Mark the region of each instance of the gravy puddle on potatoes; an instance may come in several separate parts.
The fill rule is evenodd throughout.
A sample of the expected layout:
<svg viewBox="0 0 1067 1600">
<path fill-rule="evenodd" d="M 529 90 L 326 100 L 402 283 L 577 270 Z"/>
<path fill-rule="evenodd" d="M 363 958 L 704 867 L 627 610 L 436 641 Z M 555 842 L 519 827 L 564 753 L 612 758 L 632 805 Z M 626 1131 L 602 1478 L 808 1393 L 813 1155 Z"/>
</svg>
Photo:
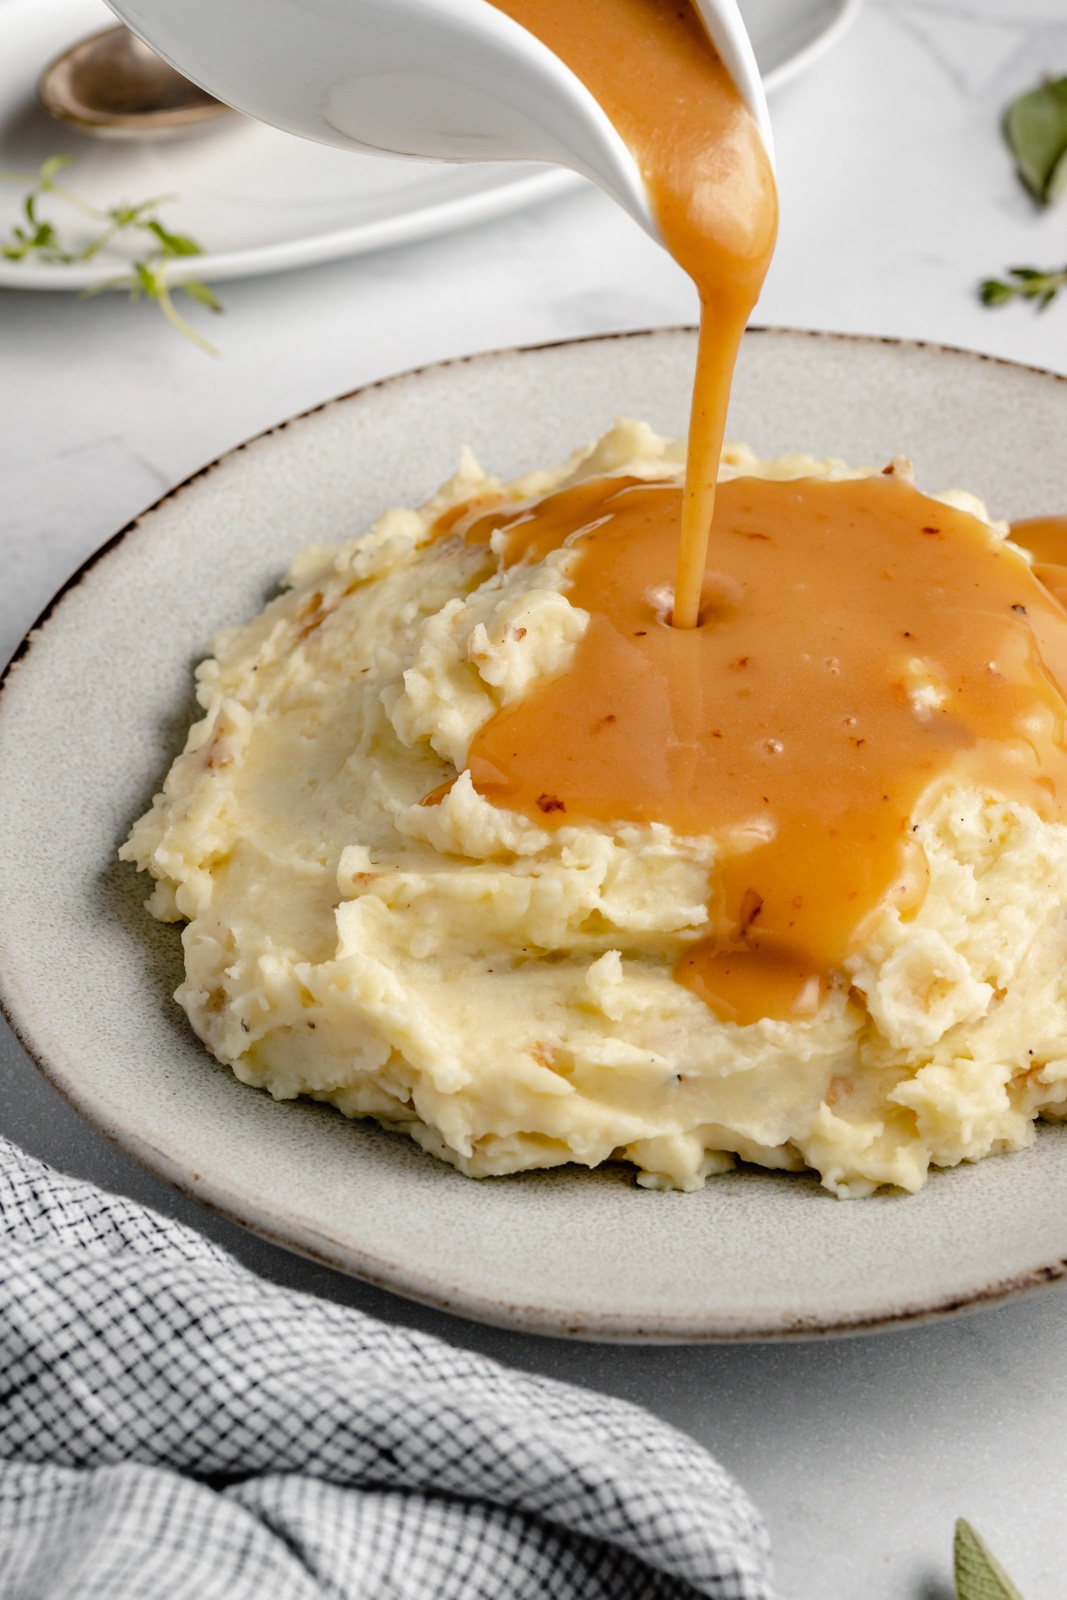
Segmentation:
<svg viewBox="0 0 1067 1600">
<path fill-rule="evenodd" d="M 1066 816 L 1067 764 L 1063 741 L 1067 638 L 1062 612 L 1025 564 L 975 518 L 927 498 L 897 478 L 780 483 L 743 479 L 716 486 L 731 380 L 741 336 L 768 269 L 778 223 L 775 184 L 762 138 L 689 3 L 666 0 L 493 0 L 555 52 L 589 88 L 636 157 L 667 247 L 699 288 L 701 318 L 684 487 L 605 478 L 512 513 L 500 510 L 455 524 L 471 540 L 485 540 L 496 526 L 510 530 L 505 562 L 536 558 L 569 539 L 583 551 L 569 598 L 593 617 L 568 671 L 497 715 L 474 739 L 469 760 L 473 783 L 483 796 L 549 826 L 583 820 L 664 822 L 682 834 L 712 834 L 726 843 L 708 907 L 714 934 L 686 952 L 675 974 L 719 1015 L 740 1023 L 813 1014 L 868 914 L 891 892 L 903 911 L 923 898 L 925 865 L 908 845 L 914 808 L 939 779 L 964 778 L 1027 803 L 1046 819 Z M 1067 567 L 1047 564 L 1036 571 L 1055 593 L 1067 594 Z"/>
<path fill-rule="evenodd" d="M 675 974 L 721 1015 L 739 1023 L 811 1014 L 868 912 L 892 892 L 903 912 L 925 891 L 925 863 L 910 847 L 910 819 L 921 796 L 942 778 L 974 782 L 1027 804 L 1047 819 L 1063 819 L 1067 802 L 1063 685 L 1067 683 L 1067 626 L 1061 609 L 1022 559 L 979 519 L 923 495 L 895 476 L 846 481 L 735 479 L 718 486 L 713 569 L 705 575 L 699 628 L 672 628 L 655 601 L 669 582 L 683 508 L 678 484 L 599 478 L 526 507 L 498 508 L 453 525 L 473 543 L 505 531 L 504 565 L 540 558 L 567 541 L 581 553 L 568 598 L 592 617 L 568 670 L 499 712 L 475 735 L 468 758 L 473 784 L 485 797 L 551 828 L 574 822 L 665 822 L 679 835 L 712 834 L 727 844 L 714 878 L 710 925 L 724 931 L 689 948 Z"/>
<path fill-rule="evenodd" d="M 1067 608 L 1067 516 L 1047 516 L 1019 520 L 1011 525 L 1011 536 L 1014 542 L 1028 551 L 1034 559 L 1034 573 L 1063 605 Z"/>
</svg>

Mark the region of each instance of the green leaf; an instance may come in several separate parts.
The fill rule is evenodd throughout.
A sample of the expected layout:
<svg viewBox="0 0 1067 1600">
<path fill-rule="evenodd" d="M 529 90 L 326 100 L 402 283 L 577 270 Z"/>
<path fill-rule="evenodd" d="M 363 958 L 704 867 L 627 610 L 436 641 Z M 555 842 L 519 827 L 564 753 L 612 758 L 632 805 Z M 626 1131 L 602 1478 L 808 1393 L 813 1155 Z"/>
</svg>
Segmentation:
<svg viewBox="0 0 1067 1600">
<path fill-rule="evenodd" d="M 156 237 L 168 255 L 179 256 L 195 256 L 203 253 L 201 247 L 192 237 L 171 232 L 156 217 L 146 221 L 145 225 Z"/>
<path fill-rule="evenodd" d="M 152 261 L 139 261 L 133 264 L 133 271 L 135 275 L 135 282 L 131 290 L 131 296 L 136 297 L 143 291 L 148 298 L 158 299 L 163 291 L 162 280 L 158 269 Z"/>
<path fill-rule="evenodd" d="M 954 1569 L 957 1600 L 1022 1600 L 1021 1594 L 983 1541 L 967 1521 L 959 1518 L 955 1527 L 954 1552 Z"/>
<path fill-rule="evenodd" d="M 1067 149 L 1067 78 L 1047 82 L 1017 99 L 1009 106 L 1005 118 L 1006 136 L 1022 181 L 1040 203 L 1049 205 L 1062 191 L 1067 175 L 1059 170 Z"/>
<path fill-rule="evenodd" d="M 1010 281 L 994 279 L 985 280 L 979 284 L 979 297 L 985 306 L 1001 306 L 1014 299 L 1026 299 L 1037 302 L 1037 309 L 1044 310 L 1061 290 L 1067 289 L 1067 267 L 1059 270 L 1048 270 L 1015 266 L 1007 269 Z"/>
<path fill-rule="evenodd" d="M 220 313 L 222 309 L 221 305 L 214 294 L 208 286 L 196 280 L 188 280 L 179 286 L 182 291 L 198 302 L 205 305 L 214 312 Z"/>
<path fill-rule="evenodd" d="M 50 157 L 42 163 L 38 176 L 38 182 L 44 184 L 51 182 L 58 173 L 71 163 L 73 156 L 61 154 Z"/>
<path fill-rule="evenodd" d="M 1058 201 L 1067 191 L 1067 147 L 1056 162 L 1046 182 L 1045 190 L 1046 200 L 1049 205 Z"/>
<path fill-rule="evenodd" d="M 1015 291 L 1010 285 L 995 279 L 987 279 L 980 284 L 979 291 L 981 302 L 987 306 L 996 306 L 1004 304 L 1014 298 Z"/>
</svg>

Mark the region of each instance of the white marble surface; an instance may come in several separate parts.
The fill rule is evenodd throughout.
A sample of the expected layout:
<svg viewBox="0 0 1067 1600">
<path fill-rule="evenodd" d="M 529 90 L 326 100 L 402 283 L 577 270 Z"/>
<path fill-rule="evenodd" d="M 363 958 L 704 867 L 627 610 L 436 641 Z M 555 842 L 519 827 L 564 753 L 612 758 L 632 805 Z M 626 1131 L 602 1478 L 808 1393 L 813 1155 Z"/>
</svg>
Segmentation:
<svg viewBox="0 0 1067 1600">
<path fill-rule="evenodd" d="M 424 1310 L 297 1260 L 204 1213 L 149 1178 L 84 1127 L 39 1079 L 5 1030 L 0 1040 L 0 1129 L 61 1167 L 134 1194 L 212 1233 L 267 1274 L 532 1368 L 621 1393 L 664 1413 L 711 1447 L 756 1497 L 771 1524 L 782 1600 L 949 1600 L 951 1522 L 962 1512 L 984 1530 L 1029 1600 L 1062 1596 L 1067 1512 L 1067 1397 L 1060 1379 L 1067 1307 L 1061 1291 L 908 1332 L 808 1345 L 662 1349 L 591 1347 L 501 1333 Z M 223 353 L 215 363 L 180 341 L 147 307 L 8 292 L 0 294 L 0 656 L 5 657 L 59 583 L 98 543 L 170 485 L 246 436 L 327 396 L 389 373 L 477 349 L 693 319 L 694 299 L 686 280 L 620 211 L 588 191 L 473 231 L 347 264 L 223 287 L 226 314 L 208 329 Z M 1060 265 L 1067 256 L 1067 208 L 1039 217 L 1014 178 L 997 128 L 1002 105 L 1045 72 L 1067 74 L 1067 0 L 871 0 L 842 44 L 773 103 L 783 212 L 780 248 L 757 316 L 764 322 L 913 337 L 965 346 L 1067 372 L 1067 302 L 1038 317 L 1026 306 L 987 312 L 976 303 L 975 280 L 1015 262 Z"/>
</svg>

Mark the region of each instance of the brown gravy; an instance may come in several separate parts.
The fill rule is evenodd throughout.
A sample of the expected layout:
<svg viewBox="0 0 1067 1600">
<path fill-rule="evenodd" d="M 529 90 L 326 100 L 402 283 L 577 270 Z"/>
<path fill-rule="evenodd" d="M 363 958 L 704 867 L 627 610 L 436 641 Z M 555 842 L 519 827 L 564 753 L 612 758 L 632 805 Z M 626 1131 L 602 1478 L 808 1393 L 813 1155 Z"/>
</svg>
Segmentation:
<svg viewBox="0 0 1067 1600">
<path fill-rule="evenodd" d="M 677 835 L 712 835 L 724 844 L 710 887 L 708 936 L 689 946 L 674 975 L 723 1017 L 741 1023 L 813 1014 L 868 914 L 889 894 L 905 912 L 925 893 L 925 857 L 911 846 L 911 816 L 939 780 L 970 781 L 1030 804 L 1044 817 L 1066 816 L 1067 618 L 1037 576 L 1067 601 L 1067 520 L 1012 530 L 1039 556 L 1038 576 L 975 519 L 923 496 L 899 478 L 716 482 L 731 378 L 741 335 L 766 273 L 778 224 L 775 185 L 761 137 L 687 0 L 493 0 L 570 65 L 601 105 L 639 162 L 666 245 L 697 285 L 703 307 L 684 484 L 605 478 L 564 490 L 531 507 L 474 505 L 450 516 L 450 532 L 476 542 L 507 529 L 506 564 L 537 559 L 569 539 L 580 553 L 568 597 L 592 616 L 568 669 L 499 713 L 474 737 L 468 763 L 480 794 L 551 829 L 573 822 L 666 822 Z"/>
<path fill-rule="evenodd" d="M 508 531 L 505 564 L 537 560 L 568 539 L 580 553 L 568 598 L 592 617 L 566 673 L 536 685 L 479 731 L 468 755 L 472 781 L 482 795 L 551 829 L 573 822 L 665 822 L 679 835 L 712 835 L 735 843 L 713 875 L 709 937 L 689 948 L 675 974 L 720 1015 L 743 1024 L 764 1016 L 796 1018 L 813 1012 L 864 916 L 890 892 L 906 910 L 926 888 L 920 855 L 909 850 L 909 820 L 922 794 L 940 778 L 980 781 L 1052 818 L 1067 807 L 1066 707 L 1058 684 L 1067 684 L 1067 627 L 1062 611 L 1023 562 L 975 518 L 925 497 L 905 482 L 885 476 L 851 481 L 738 479 L 718 485 L 712 567 L 705 576 L 698 629 L 674 629 L 654 600 L 670 583 L 683 509 L 683 492 L 676 483 L 603 478 L 554 494 L 538 505 L 474 510 L 452 530 L 470 541 L 486 542 L 495 527 Z"/>
<path fill-rule="evenodd" d="M 667 248 L 696 284 L 701 300 L 701 323 L 689 434 L 685 492 L 675 583 L 674 624 L 688 629 L 696 625 L 731 381 L 741 337 L 769 266 L 778 226 L 775 183 L 761 134 L 712 46 L 689 0 L 492 0 L 495 5 L 533 33 L 573 70 L 604 110 L 638 162 Z"/>
<path fill-rule="evenodd" d="M 1016 521 L 1010 526 L 1011 538 L 1034 557 L 1034 573 L 1067 609 L 1067 516 L 1047 516 Z"/>
</svg>

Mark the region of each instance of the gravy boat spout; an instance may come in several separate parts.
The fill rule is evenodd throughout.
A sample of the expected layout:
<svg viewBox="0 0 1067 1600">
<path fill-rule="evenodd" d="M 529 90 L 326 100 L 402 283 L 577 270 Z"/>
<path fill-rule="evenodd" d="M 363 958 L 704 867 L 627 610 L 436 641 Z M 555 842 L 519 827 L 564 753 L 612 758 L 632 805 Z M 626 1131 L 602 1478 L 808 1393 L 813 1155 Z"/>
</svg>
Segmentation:
<svg viewBox="0 0 1067 1600">
<path fill-rule="evenodd" d="M 451 161 L 535 160 L 568 166 L 598 184 L 658 240 L 659 235 L 640 170 L 608 118 L 584 85 L 543 43 L 485 0 L 182 0 L 108 0 L 112 10 L 170 64 L 219 99 L 264 122 L 321 143 L 392 156 Z M 769 116 L 754 56 L 735 0 L 694 0 L 708 33 L 770 147 Z"/>
</svg>

